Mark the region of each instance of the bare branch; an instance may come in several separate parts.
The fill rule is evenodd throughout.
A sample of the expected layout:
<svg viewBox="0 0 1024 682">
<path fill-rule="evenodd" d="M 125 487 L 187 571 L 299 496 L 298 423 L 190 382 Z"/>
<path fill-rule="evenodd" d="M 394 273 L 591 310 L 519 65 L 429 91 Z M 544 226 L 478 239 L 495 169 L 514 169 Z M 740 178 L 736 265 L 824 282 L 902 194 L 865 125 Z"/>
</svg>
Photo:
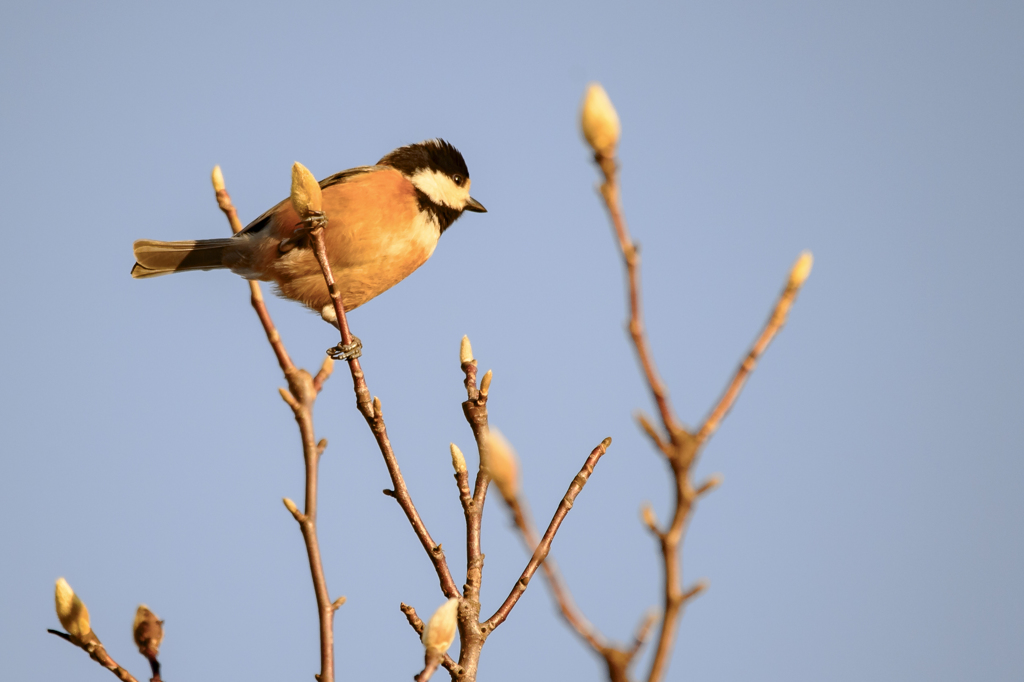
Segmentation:
<svg viewBox="0 0 1024 682">
<path fill-rule="evenodd" d="M 550 523 L 526 568 L 501 607 L 483 625 L 487 631 L 492 631 L 505 620 L 526 589 L 533 575 L 547 556 L 556 533 L 559 527 L 592 473 L 597 462 L 605 453 L 611 442 L 611 438 L 607 438 L 591 452 L 581 470 L 574 479 L 558 507 Z"/>
<path fill-rule="evenodd" d="M 316 441 L 313 420 L 313 405 L 324 382 L 331 372 L 333 363 L 325 361 L 315 380 L 306 370 L 295 368 L 266 308 L 259 284 L 250 280 L 251 303 L 259 318 L 288 384 L 288 389 L 280 389 L 281 396 L 291 409 L 299 428 L 305 464 L 305 499 L 303 512 L 289 499 L 285 498 L 284 503 L 298 523 L 305 543 L 316 598 L 320 629 L 320 673 L 317 677 L 320 682 L 334 682 L 334 669 L 333 619 L 337 606 L 330 599 L 322 564 L 316 527 L 319 459 L 326 445 L 326 440 Z M 238 233 L 242 229 L 236 210 L 224 185 L 222 174 L 218 166 L 214 171 L 213 178 L 218 204 L 227 217 L 233 232 Z"/>
</svg>

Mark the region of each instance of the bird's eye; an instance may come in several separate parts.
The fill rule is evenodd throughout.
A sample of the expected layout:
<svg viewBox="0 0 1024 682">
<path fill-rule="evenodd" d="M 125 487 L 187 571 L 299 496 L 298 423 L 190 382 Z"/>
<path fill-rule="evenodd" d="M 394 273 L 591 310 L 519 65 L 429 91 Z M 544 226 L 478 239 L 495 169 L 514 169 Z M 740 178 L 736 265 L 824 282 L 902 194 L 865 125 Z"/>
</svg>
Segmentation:
<svg viewBox="0 0 1024 682">
<path fill-rule="evenodd" d="M 457 174 L 456 174 L 452 176 L 454 183 L 460 186 L 464 183 L 464 179 L 461 175 Z"/>
</svg>

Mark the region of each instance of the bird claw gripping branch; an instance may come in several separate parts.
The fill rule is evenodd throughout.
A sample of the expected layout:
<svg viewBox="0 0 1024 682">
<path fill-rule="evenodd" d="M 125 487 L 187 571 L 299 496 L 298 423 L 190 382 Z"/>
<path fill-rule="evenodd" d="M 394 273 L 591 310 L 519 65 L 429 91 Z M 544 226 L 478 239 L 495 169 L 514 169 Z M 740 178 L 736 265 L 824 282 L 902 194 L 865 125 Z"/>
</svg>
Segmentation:
<svg viewBox="0 0 1024 682">
<path fill-rule="evenodd" d="M 336 346 L 327 349 L 327 353 L 334 361 L 345 361 L 355 359 L 361 357 L 362 353 L 362 343 L 358 337 L 352 336 L 353 340 L 351 344 L 347 344 L 340 343 Z"/>
</svg>

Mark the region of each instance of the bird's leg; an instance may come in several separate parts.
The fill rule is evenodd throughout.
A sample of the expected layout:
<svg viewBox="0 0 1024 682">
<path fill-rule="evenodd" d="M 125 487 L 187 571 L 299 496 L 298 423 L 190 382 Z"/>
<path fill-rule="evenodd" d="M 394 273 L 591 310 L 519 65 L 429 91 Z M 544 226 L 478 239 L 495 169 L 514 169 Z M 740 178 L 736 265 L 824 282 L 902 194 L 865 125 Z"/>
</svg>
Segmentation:
<svg viewBox="0 0 1024 682">
<path fill-rule="evenodd" d="M 340 360 L 344 361 L 350 359 L 360 357 L 362 347 L 361 340 L 352 334 L 352 343 L 347 345 L 340 343 L 336 346 L 328 349 L 327 353 L 335 360 Z M 322 319 L 331 324 L 336 328 L 340 328 L 335 310 L 333 304 L 327 304 L 322 308 L 321 313 Z"/>
</svg>

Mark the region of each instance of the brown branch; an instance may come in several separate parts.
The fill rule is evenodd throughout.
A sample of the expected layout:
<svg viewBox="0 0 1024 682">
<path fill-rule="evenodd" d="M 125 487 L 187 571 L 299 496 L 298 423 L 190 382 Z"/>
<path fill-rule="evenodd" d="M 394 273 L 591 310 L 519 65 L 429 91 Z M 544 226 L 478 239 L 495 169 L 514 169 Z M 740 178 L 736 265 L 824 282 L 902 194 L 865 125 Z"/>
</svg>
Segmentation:
<svg viewBox="0 0 1024 682">
<path fill-rule="evenodd" d="M 357 357 L 348 357 L 347 361 L 350 369 L 358 408 L 368 424 L 382 454 L 394 487 L 393 496 L 403 510 L 432 563 L 438 576 L 442 591 L 447 598 L 460 596 L 447 564 L 440 544 L 435 543 L 414 505 L 401 472 L 390 442 L 378 399 L 372 399 Z M 321 215 L 322 220 L 310 233 L 314 253 L 320 266 L 334 306 L 343 345 L 351 348 L 354 339 L 349 328 L 341 295 L 336 286 L 325 246 L 323 234 L 326 218 Z"/>
<path fill-rule="evenodd" d="M 46 631 L 69 642 L 85 651 L 92 659 L 111 672 L 122 682 L 138 682 L 127 670 L 117 664 L 106 651 L 97 636 L 91 630 L 82 640 L 67 633 L 51 629 Z"/>
<path fill-rule="evenodd" d="M 690 475 L 697 456 L 733 405 L 758 360 L 784 323 L 793 302 L 810 269 L 810 254 L 803 254 L 791 273 L 789 281 L 764 328 L 719 401 L 696 434 L 691 433 L 676 419 L 667 391 L 657 373 L 643 323 L 639 256 L 626 225 L 621 207 L 617 165 L 613 145 L 603 152 L 596 152 L 595 160 L 605 177 L 600 189 L 626 266 L 629 297 L 629 331 L 649 388 L 658 408 L 667 440 L 644 414 L 638 414 L 637 418 L 642 428 L 665 456 L 671 468 L 675 486 L 675 502 L 671 521 L 665 530 L 660 529 L 649 505 L 644 511 L 644 522 L 659 541 L 664 567 L 664 603 L 657 646 L 647 682 L 659 682 L 664 676 L 671 655 L 684 605 L 708 587 L 704 580 L 686 592 L 682 591 L 682 570 L 680 552 L 686 527 L 697 498 L 711 491 L 721 482 L 721 476 L 713 477 L 695 490 Z M 612 679 L 625 672 L 612 667 L 613 660 L 608 658 Z"/>
<path fill-rule="evenodd" d="M 258 316 L 288 384 L 288 390 L 281 389 L 282 397 L 292 410 L 300 431 L 305 465 L 305 489 L 304 512 L 300 513 L 294 503 L 286 499 L 285 503 L 299 524 L 305 545 L 316 598 L 320 629 L 320 673 L 317 677 L 320 682 L 334 682 L 334 669 L 333 619 L 336 609 L 341 605 L 343 598 L 331 603 L 322 564 L 316 526 L 319 460 L 327 445 L 326 440 L 316 441 L 313 420 L 313 407 L 317 396 L 333 368 L 332 361 L 328 357 L 314 379 L 306 370 L 295 368 L 266 308 L 259 284 L 250 280 L 251 303 Z M 226 189 L 218 166 L 214 171 L 213 178 L 218 204 L 228 219 L 233 232 L 237 233 L 242 229 L 236 210 Z"/>
<path fill-rule="evenodd" d="M 791 278 L 778 300 L 762 331 L 737 369 L 719 401 L 711 411 L 696 435 L 696 439 L 699 447 L 706 443 L 715 432 L 736 401 L 751 373 L 755 368 L 758 361 L 777 334 L 785 324 L 790 309 L 798 293 L 802 282 L 797 283 Z"/>
<path fill-rule="evenodd" d="M 402 602 L 400 608 L 407 618 L 410 625 L 418 635 L 422 637 L 424 628 L 424 624 L 416 612 L 415 608 Z M 444 667 L 451 673 L 453 679 L 462 675 L 462 667 L 457 663 L 446 653 L 440 663 Z"/>
<path fill-rule="evenodd" d="M 562 616 L 581 638 L 589 644 L 599 654 L 609 647 L 604 638 L 579 610 L 553 558 L 549 556 L 542 564 L 546 579 Z M 520 496 L 509 506 L 513 519 L 531 553 L 535 551 L 540 541 L 532 520 L 524 497 Z"/>
<path fill-rule="evenodd" d="M 611 442 L 611 438 L 607 438 L 591 452 L 581 470 L 573 480 L 558 507 L 548 527 L 537 546 L 530 561 L 503 604 L 483 625 L 487 632 L 491 632 L 505 620 L 526 589 L 532 577 L 549 552 L 556 532 L 592 473 L 597 462 L 605 453 Z"/>
</svg>

